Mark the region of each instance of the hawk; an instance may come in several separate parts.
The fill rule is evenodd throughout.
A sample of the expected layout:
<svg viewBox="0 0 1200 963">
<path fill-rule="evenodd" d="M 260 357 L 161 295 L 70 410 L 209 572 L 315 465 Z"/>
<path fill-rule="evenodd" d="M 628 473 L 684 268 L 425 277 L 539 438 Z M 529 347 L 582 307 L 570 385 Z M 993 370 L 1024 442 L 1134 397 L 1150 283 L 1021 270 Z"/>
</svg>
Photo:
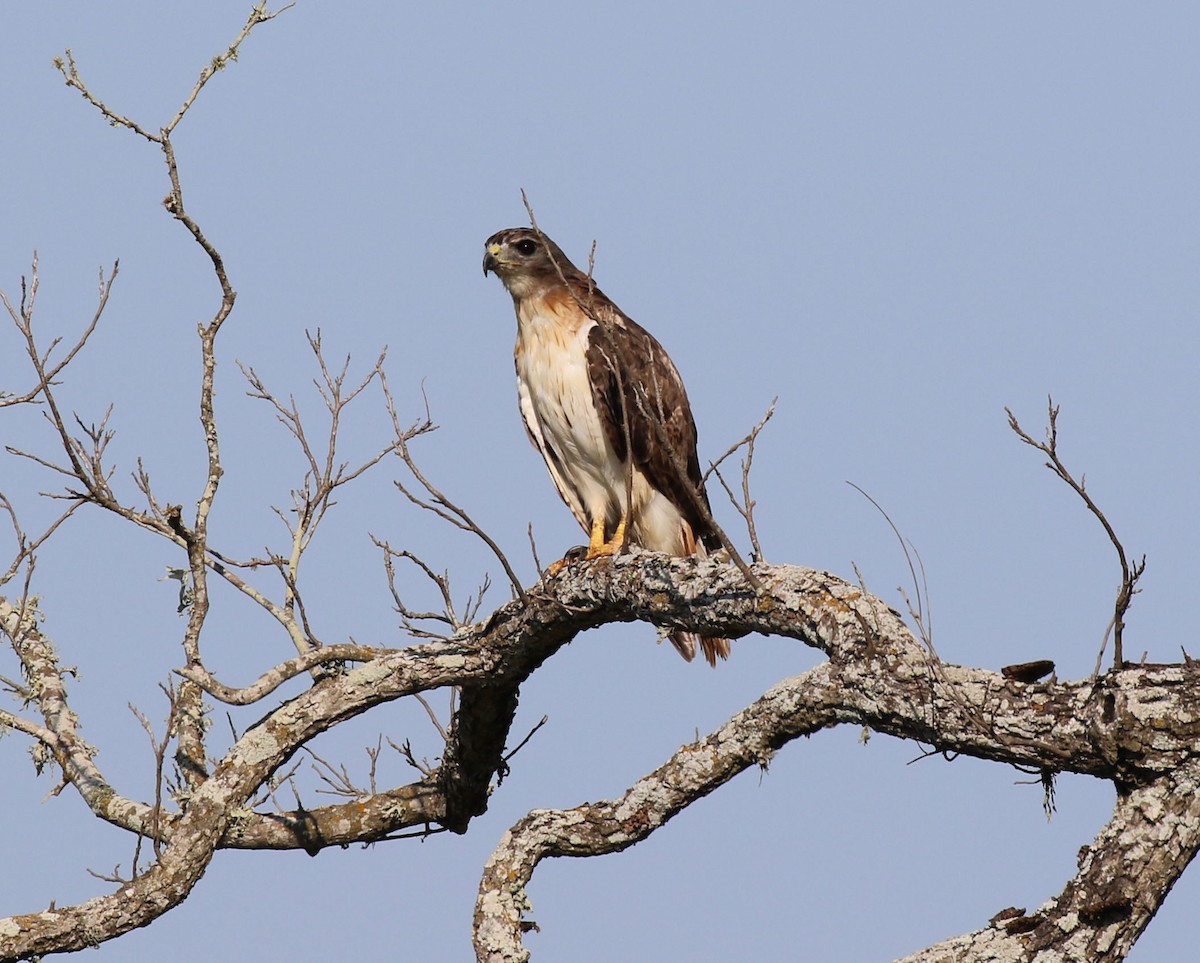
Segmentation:
<svg viewBox="0 0 1200 963">
<path fill-rule="evenodd" d="M 534 228 L 512 228 L 495 233 L 485 244 L 484 273 L 495 272 L 513 298 L 517 321 L 515 360 L 520 411 L 530 439 L 543 457 L 558 492 L 589 537 L 587 559 L 616 554 L 626 542 L 671 555 L 706 557 L 721 546 L 713 525 L 698 461 L 696 428 L 680 373 L 657 340 L 618 308 L 550 239 Z M 729 640 L 676 629 L 669 637 L 685 660 L 693 660 L 698 642 L 710 666 L 729 655 Z"/>
</svg>

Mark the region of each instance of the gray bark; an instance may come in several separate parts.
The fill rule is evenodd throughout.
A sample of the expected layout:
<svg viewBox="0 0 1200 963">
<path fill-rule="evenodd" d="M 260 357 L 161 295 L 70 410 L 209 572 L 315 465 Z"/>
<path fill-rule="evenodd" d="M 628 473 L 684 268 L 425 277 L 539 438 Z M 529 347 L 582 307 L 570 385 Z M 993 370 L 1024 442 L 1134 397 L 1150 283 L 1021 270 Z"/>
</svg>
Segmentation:
<svg viewBox="0 0 1200 963">
<path fill-rule="evenodd" d="M 527 960 L 521 938 L 525 888 L 543 857 L 596 855 L 626 849 L 748 767 L 768 765 L 774 754 L 798 736 L 846 723 L 953 752 L 1053 773 L 1074 772 L 1111 780 L 1119 793 L 1113 817 L 1081 855 L 1078 873 L 1032 913 L 1006 913 L 973 931 L 914 954 L 911 961 L 1122 959 L 1200 847 L 1197 741 L 1200 717 L 1193 665 L 1139 665 L 1083 681 L 1022 683 L 991 671 L 943 663 L 909 631 L 897 613 L 859 588 L 825 572 L 784 565 L 755 565 L 765 591 L 757 596 L 734 566 L 638 553 L 572 566 L 453 639 L 398 649 L 352 649 L 357 666 L 317 680 L 309 690 L 274 710 L 236 742 L 178 811 L 161 811 L 121 796 L 109 785 L 75 732 L 53 649 L 32 625 L 20 626 L 11 606 L 0 611 L 5 631 L 20 638 L 22 659 L 39 679 L 41 723 L 15 726 L 40 739 L 98 816 L 129 830 L 159 837 L 163 845 L 154 865 L 115 893 L 74 906 L 0 920 L 0 961 L 81 948 L 149 923 L 188 896 L 217 848 L 302 848 L 314 853 L 325 845 L 377 839 L 404 828 L 437 825 L 462 833 L 484 808 L 503 759 L 520 684 L 563 645 L 585 630 L 609 622 L 638 620 L 737 638 L 754 632 L 788 637 L 825 652 L 827 660 L 802 675 L 783 680 L 708 736 L 680 749 L 618 798 L 565 810 L 535 810 L 508 831 L 484 868 L 475 916 L 475 946 L 479 960 Z M 298 749 L 318 734 L 381 703 L 452 684 L 461 687 L 461 700 L 440 767 L 416 783 L 370 794 L 349 805 L 264 815 L 245 805 Z M 296 669 L 288 663 L 271 671 L 279 678 Z"/>
</svg>

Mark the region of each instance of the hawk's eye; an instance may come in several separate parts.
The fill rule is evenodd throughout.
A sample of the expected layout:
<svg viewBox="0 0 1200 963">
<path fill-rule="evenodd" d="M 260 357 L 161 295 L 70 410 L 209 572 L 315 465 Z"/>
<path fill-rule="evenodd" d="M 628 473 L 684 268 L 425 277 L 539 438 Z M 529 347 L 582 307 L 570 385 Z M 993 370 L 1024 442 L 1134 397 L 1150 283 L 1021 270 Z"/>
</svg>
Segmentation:
<svg viewBox="0 0 1200 963">
<path fill-rule="evenodd" d="M 530 239 L 522 239 L 513 245 L 519 253 L 525 256 L 532 255 L 537 248 L 536 242 Z"/>
</svg>

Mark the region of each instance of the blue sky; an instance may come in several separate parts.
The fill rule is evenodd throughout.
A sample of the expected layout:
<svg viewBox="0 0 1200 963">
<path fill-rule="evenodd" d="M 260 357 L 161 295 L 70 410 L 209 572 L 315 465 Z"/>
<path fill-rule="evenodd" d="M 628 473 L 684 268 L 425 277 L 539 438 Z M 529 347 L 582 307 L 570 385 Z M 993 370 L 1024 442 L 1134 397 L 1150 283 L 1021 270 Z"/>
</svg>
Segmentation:
<svg viewBox="0 0 1200 963">
<path fill-rule="evenodd" d="M 1040 434 L 1048 393 L 1061 405 L 1060 448 L 1147 571 L 1126 628 L 1127 656 L 1167 662 L 1200 648 L 1189 613 L 1200 574 L 1198 347 L 1200 11 L 1188 4 L 381 4 L 302 3 L 251 36 L 238 62 L 214 79 L 175 137 L 187 205 L 225 256 L 240 300 L 222 336 L 218 389 L 227 475 L 212 527 L 217 548 L 244 557 L 282 540 L 271 505 L 287 506 L 300 462 L 268 410 L 245 396 L 235 358 L 320 418 L 304 331 L 321 328 L 328 352 L 365 371 L 384 344 L 401 415 L 420 415 L 423 385 L 440 430 L 415 449 L 424 470 L 493 534 L 531 581 L 526 529 L 532 521 L 543 561 L 581 538 L 520 427 L 513 388 L 511 303 L 479 270 L 484 238 L 525 220 L 519 189 L 528 191 L 542 227 L 579 262 L 596 241 L 596 280 L 621 307 L 659 337 L 683 371 L 699 426 L 702 458 L 718 455 L 780 397 L 756 460 L 757 521 L 768 558 L 854 575 L 898 608 L 908 569 L 888 526 L 847 481 L 867 489 L 920 551 L 929 576 L 936 644 L 944 659 L 987 667 L 1049 657 L 1069 679 L 1090 672 L 1118 582 L 1116 559 L 1099 526 L 1006 427 L 1004 405 Z M 786 747 L 766 775 L 746 774 L 625 855 L 542 865 L 529 892 L 541 930 L 528 943 L 540 959 L 888 959 L 981 924 L 1006 905 L 1034 907 L 1059 890 L 1112 805 L 1109 785 L 1063 777 L 1052 823 L 1020 773 L 971 760 L 911 762 L 921 748 L 841 729 Z M 94 310 L 97 268 L 122 263 L 103 326 L 70 372 L 62 396 L 90 423 L 111 403 L 118 490 L 142 456 L 164 500 L 193 504 L 202 478 L 195 325 L 215 310 L 217 290 L 198 249 L 158 205 L 168 186 L 157 149 L 107 125 L 50 66 L 67 46 L 96 94 L 151 128 L 167 122 L 206 62 L 235 36 L 251 5 L 218 0 L 202 5 L 66 1 L 3 7 L 0 100 L 5 109 L 0 286 L 12 297 L 37 248 L 41 269 L 39 324 L 45 337 L 78 332 Z M 576 639 L 522 689 L 518 734 L 549 716 L 470 833 L 319 855 L 220 853 L 189 901 L 149 928 L 99 948 L 93 960 L 350 957 L 401 944 L 416 959 L 464 959 L 479 868 L 504 830 L 529 809 L 610 797 L 781 679 L 815 664 L 816 654 L 780 640 L 744 639 L 718 671 L 682 663 L 643 626 L 615 626 Z M 127 795 L 150 797 L 151 756 L 128 702 L 161 719 L 156 686 L 180 660 L 169 547 L 86 511 L 41 556 L 38 578 L 48 632 L 80 671 L 75 706 L 109 776 Z M 385 465 L 333 511 L 303 574 L 322 639 L 402 644 L 369 532 L 415 549 L 466 593 L 499 568 L 479 545 L 420 516 L 390 486 L 400 466 Z M 105 891 L 85 870 L 129 866 L 131 840 L 91 819 L 71 792 L 42 803 L 53 782 L 33 779 L 22 737 L 0 740 L 0 812 L 10 828 L 0 911 L 23 912 Z M 288 655 L 287 638 L 227 593 L 206 642 L 216 671 L 237 683 Z M 366 774 L 365 746 L 381 732 L 433 756 L 436 738 L 422 711 L 394 704 L 318 742 L 317 752 Z M 1200 884 L 1186 875 L 1130 960 L 1173 960 L 1192 953 Z M 55 479 L 5 455 L 0 480 L 33 528 L 54 508 L 33 496 Z M 374 397 L 346 425 L 348 460 L 384 442 L 384 413 Z M 49 451 L 36 414 L 5 412 L 3 443 Z M 0 335 L 0 387 L 27 382 L 12 331 Z M 408 780 L 397 760 L 383 778 Z"/>
</svg>

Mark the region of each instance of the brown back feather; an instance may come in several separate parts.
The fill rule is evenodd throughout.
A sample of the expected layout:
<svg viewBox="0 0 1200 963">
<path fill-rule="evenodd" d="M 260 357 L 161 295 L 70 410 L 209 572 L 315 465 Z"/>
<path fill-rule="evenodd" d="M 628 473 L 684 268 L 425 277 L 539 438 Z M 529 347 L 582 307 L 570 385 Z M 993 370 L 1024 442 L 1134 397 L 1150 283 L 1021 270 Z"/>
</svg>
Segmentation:
<svg viewBox="0 0 1200 963">
<path fill-rule="evenodd" d="M 694 502 L 695 495 L 710 513 L 697 453 L 697 432 L 682 378 L 657 339 L 625 314 L 585 278 L 567 276 L 575 295 L 599 322 L 589 335 L 587 359 L 593 394 L 611 445 L 622 462 L 627 456 L 623 417 L 627 416 L 634 463 L 652 485 L 677 505 L 698 539 L 711 551 L 720 547 L 719 540 Z"/>
</svg>

